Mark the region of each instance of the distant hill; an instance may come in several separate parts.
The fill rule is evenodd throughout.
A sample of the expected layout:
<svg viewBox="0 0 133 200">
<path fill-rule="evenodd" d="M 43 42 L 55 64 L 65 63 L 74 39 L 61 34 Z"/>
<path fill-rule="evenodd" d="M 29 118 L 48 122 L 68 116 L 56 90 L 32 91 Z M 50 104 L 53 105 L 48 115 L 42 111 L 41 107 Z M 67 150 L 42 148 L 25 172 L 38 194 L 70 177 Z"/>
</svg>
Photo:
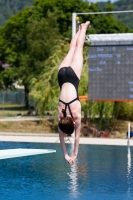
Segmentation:
<svg viewBox="0 0 133 200">
<path fill-rule="evenodd" d="M 33 5 L 33 0 L 0 0 L 0 26 L 2 26 L 6 23 L 4 22 L 9 19 L 11 15 L 13 15 L 17 13 L 19 11 L 23 10 L 25 6 L 26 7 L 32 5 Z M 117 11 L 129 10 L 133 10 L 133 0 L 119 0 L 113 3 L 113 4 L 115 8 L 113 9 Z M 126 25 L 133 29 L 133 13 L 127 13 L 123 14 L 115 14 L 114 16 L 118 18 L 120 20 Z M 99 8 L 103 10 L 105 10 L 105 8 L 106 4 L 112 2 L 110 1 L 106 2 L 102 2 L 103 1 L 99 2 Z"/>
<path fill-rule="evenodd" d="M 9 19 L 11 15 L 13 15 L 17 13 L 18 11 L 23 10 L 24 7 L 27 6 L 33 5 L 33 0 L 0 0 L 0 26 L 2 26 L 6 23 L 4 22 Z"/>
<path fill-rule="evenodd" d="M 132 10 L 133 10 L 133 0 L 119 0 L 113 3 L 114 7 L 115 6 L 114 10 L 117 11 Z M 126 25 L 133 29 L 133 13 L 122 13 L 120 14 L 114 14 L 114 16 L 124 23 Z M 105 7 L 106 3 L 109 3 L 109 1 L 105 3 L 106 2 L 102 2 L 102 0 L 101 1 L 99 4 L 99 8 L 102 8 L 100 9 L 105 10 Z"/>
</svg>

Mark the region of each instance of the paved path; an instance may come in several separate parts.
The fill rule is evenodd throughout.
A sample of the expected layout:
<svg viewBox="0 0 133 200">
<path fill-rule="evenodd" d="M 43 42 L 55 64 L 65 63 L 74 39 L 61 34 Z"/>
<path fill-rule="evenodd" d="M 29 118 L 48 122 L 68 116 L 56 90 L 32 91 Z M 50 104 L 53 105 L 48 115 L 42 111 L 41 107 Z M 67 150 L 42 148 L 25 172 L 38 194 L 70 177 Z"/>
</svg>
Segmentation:
<svg viewBox="0 0 133 200">
<path fill-rule="evenodd" d="M 17 116 L 15 117 L 10 117 L 0 118 L 0 122 L 11 121 L 38 121 L 42 119 L 38 117 L 25 117 Z"/>
<path fill-rule="evenodd" d="M 53 134 L 47 133 L 49 134 L 29 133 L 15 133 L 9 132 L 11 133 L 0 132 L 0 141 L 18 142 L 27 142 L 44 143 L 57 143 L 61 142 L 59 140 L 58 134 Z M 100 145 L 116 145 L 127 146 L 128 142 L 127 143 L 127 139 L 122 139 L 104 138 L 97 138 L 81 137 L 80 140 L 80 144 Z M 74 143 L 74 138 L 72 137 L 70 137 L 69 140 L 66 140 L 66 143 Z M 133 141 L 131 138 L 129 145 L 130 143 L 130 146 L 133 146 Z"/>
</svg>

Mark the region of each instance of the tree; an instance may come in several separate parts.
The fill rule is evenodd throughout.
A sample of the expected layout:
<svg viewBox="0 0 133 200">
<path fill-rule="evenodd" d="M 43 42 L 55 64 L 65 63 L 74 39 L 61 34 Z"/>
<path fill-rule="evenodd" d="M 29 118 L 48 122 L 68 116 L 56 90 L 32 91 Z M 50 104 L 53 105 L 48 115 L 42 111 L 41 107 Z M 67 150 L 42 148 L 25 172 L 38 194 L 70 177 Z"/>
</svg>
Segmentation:
<svg viewBox="0 0 133 200">
<path fill-rule="evenodd" d="M 111 4 L 111 2 L 107 1 L 109 2 L 99 2 L 98 7 L 103 10 L 106 10 L 106 3 L 110 4 L 108 5 L 113 5 L 114 9 L 112 10 L 117 11 L 122 11 L 133 10 L 133 1 L 131 0 L 119 0 L 115 1 L 115 2 Z M 118 13 L 114 15 L 115 18 L 120 21 L 124 23 L 124 24 L 132 29 L 133 29 L 133 25 L 132 21 L 133 17 L 133 13 Z"/>
<path fill-rule="evenodd" d="M 26 100 L 26 106 L 28 106 L 29 98 L 28 100 L 29 87 L 31 80 L 33 77 L 35 78 L 39 76 L 44 68 L 47 67 L 44 63 L 47 58 L 52 55 L 54 45 L 57 43 L 57 39 L 61 36 L 59 36 L 58 27 L 56 23 L 56 20 L 50 12 L 49 15 L 46 19 L 43 18 L 39 21 L 34 21 L 33 23 L 29 23 L 27 26 L 27 37 L 26 35 L 27 43 L 27 47 L 26 52 L 21 54 L 20 59 L 20 63 L 21 67 L 19 69 L 19 76 L 21 76 L 21 78 L 22 82 L 25 87 L 25 91 L 26 97 L 25 102 Z"/>
<path fill-rule="evenodd" d="M 47 12 L 50 11 L 56 16 L 58 24 L 59 24 L 59 28 L 60 32 L 63 36 L 64 37 L 71 38 L 72 22 L 72 13 L 75 12 L 88 12 L 89 10 L 89 6 L 87 2 L 83 2 L 82 0 L 50 0 L 52 1 L 47 0 L 43 1 L 44 0 L 35 0 L 34 3 L 35 7 L 40 10 L 41 14 L 42 12 L 44 17 L 48 16 L 47 15 Z"/>
<path fill-rule="evenodd" d="M 92 4 L 91 6 L 86 2 L 79 0 L 50 0 L 35 0 L 34 6 L 27 8 L 13 16 L 11 18 L 1 30 L 0 42 L 0 46 L 2 46 L 2 52 L 0 49 L 0 57 L 5 63 L 5 61 L 9 63 L 11 70 L 16 72 L 13 78 L 11 73 L 7 73 L 12 80 L 12 81 L 21 79 L 25 87 L 26 101 L 26 105 L 28 106 L 28 94 L 30 89 L 29 85 L 32 79 L 39 84 L 39 79 L 44 80 L 41 77 L 47 76 L 45 80 L 49 80 L 48 75 L 52 73 L 54 77 L 55 70 L 50 67 L 53 57 L 56 61 L 54 66 L 56 67 L 60 60 L 65 54 L 59 46 L 60 44 L 62 47 L 62 42 L 58 43 L 59 38 L 68 38 L 68 44 L 71 37 L 71 24 L 72 12 L 93 12 L 100 11 L 97 4 Z M 91 23 L 91 27 L 88 31 L 88 33 L 104 33 L 131 32 L 129 28 L 118 22 L 113 16 L 114 15 L 108 14 L 110 15 L 93 15 L 89 16 Z M 82 94 L 87 92 L 87 84 L 81 82 L 81 86 L 78 92 Z M 80 22 L 88 20 L 88 16 L 80 16 Z M 110 5 L 106 7 L 107 10 L 111 10 L 113 9 Z M 87 70 L 83 76 L 85 81 L 87 72 Z M 58 53 L 61 55 L 55 55 L 53 49 Z M 51 87 L 52 82 L 51 81 L 47 89 Z M 55 49 L 54 46 L 57 42 L 58 44 Z M 88 62 L 86 65 L 86 70 L 88 67 Z M 33 84 L 34 88 L 39 88 Z M 47 103 L 42 100 L 43 104 Z M 40 84 L 44 84 L 41 80 Z M 64 48 L 65 53 L 66 52 L 66 48 Z"/>
<path fill-rule="evenodd" d="M 4 22 L 9 19 L 11 15 L 13 15 L 17 13 L 19 11 L 24 9 L 24 7 L 31 5 L 32 5 L 32 0 L 22 0 L 24 1 L 18 0 L 0 0 L 0 26 L 2 26 L 6 23 Z"/>
<path fill-rule="evenodd" d="M 57 40 L 60 36 L 58 30 L 58 25 L 56 22 L 56 18 L 49 12 L 46 19 L 40 17 L 41 15 L 34 9 L 25 9 L 25 11 L 19 13 L 8 21 L 6 25 L 2 30 L 1 46 L 3 45 L 4 50 L 1 54 L 2 59 L 7 61 L 10 65 L 10 71 L 15 68 L 17 73 L 16 76 L 16 80 L 22 80 L 22 83 L 25 87 L 25 97 L 26 107 L 28 107 L 28 103 L 29 83 L 31 82 L 31 78 L 38 76 L 41 72 L 44 66 L 43 62 L 51 55 L 52 50 L 53 46 L 57 43 Z"/>
<path fill-rule="evenodd" d="M 43 114 L 44 110 L 52 110 L 54 112 L 57 118 L 57 106 L 59 95 L 59 88 L 57 78 L 57 74 L 58 68 L 61 62 L 66 55 L 68 50 L 69 46 L 68 40 L 59 40 L 57 44 L 53 49 L 53 53 L 44 63 L 45 67 L 39 77 L 33 78 L 31 84 L 30 96 L 37 102 L 38 109 L 41 114 Z"/>
<path fill-rule="evenodd" d="M 10 66 L 7 61 L 6 56 L 5 58 L 5 53 L 6 49 L 8 49 L 6 42 L 5 41 L 3 38 L 3 30 L 1 27 L 0 32 L 0 89 L 13 88 L 13 85 L 12 84 L 15 80 L 16 74 L 14 70 L 15 69 L 11 70 L 8 69 Z M 8 51 L 10 50 L 6 50 Z"/>
</svg>

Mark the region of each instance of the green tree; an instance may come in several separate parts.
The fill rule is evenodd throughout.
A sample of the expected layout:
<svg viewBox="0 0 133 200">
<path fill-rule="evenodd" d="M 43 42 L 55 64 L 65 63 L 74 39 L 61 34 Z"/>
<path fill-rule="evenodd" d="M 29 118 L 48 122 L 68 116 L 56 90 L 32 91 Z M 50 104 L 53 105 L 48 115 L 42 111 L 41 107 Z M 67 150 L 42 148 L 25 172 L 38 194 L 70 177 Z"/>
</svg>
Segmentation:
<svg viewBox="0 0 133 200">
<path fill-rule="evenodd" d="M 115 11 L 122 11 L 133 10 L 133 1 L 131 0 L 119 0 L 115 1 L 115 2 L 111 4 L 111 2 L 110 1 L 106 2 L 102 2 L 102 1 L 98 3 L 98 7 L 103 10 L 106 10 L 106 3 L 110 4 L 108 5 L 113 5 L 114 8 L 112 9 Z M 118 14 L 114 14 L 114 17 L 118 20 L 124 23 L 124 24 L 132 29 L 133 29 L 133 25 L 132 21 L 133 17 L 133 13 L 116 13 Z"/>
<path fill-rule="evenodd" d="M 60 90 L 58 85 L 57 76 L 58 68 L 61 62 L 66 55 L 68 50 L 69 46 L 68 40 L 59 40 L 57 44 L 53 49 L 53 53 L 44 63 L 45 67 L 39 77 L 33 78 L 31 84 L 30 96 L 37 102 L 38 109 L 41 114 L 43 114 L 44 110 L 51 110 L 55 112 L 57 118 L 57 106 L 59 95 L 59 90 Z"/>
<path fill-rule="evenodd" d="M 50 13 L 49 12 L 46 19 L 42 18 L 40 14 L 34 9 L 25 9 L 23 13 L 22 11 L 10 19 L 2 30 L 2 35 L 0 45 L 3 46 L 4 51 L 1 51 L 0 60 L 7 61 L 10 65 L 10 72 L 15 67 L 17 74 L 15 72 L 16 81 L 21 79 L 22 83 L 25 87 L 25 97 L 26 107 L 28 107 L 28 103 L 29 83 L 31 82 L 31 78 L 38 76 L 41 72 L 44 66 L 43 62 L 50 56 L 54 45 L 57 43 L 57 40 L 60 36 L 58 30 L 58 26 L 55 16 Z"/>
<path fill-rule="evenodd" d="M 52 55 L 54 45 L 56 45 L 57 41 L 60 37 L 58 30 L 58 25 L 56 24 L 56 20 L 51 13 L 50 13 L 48 17 L 45 19 L 43 18 L 39 21 L 34 21 L 33 23 L 29 23 L 27 27 L 27 37 L 26 35 L 27 43 L 27 48 L 25 52 L 21 54 L 20 58 L 20 62 L 19 75 L 21 78 L 22 82 L 25 87 L 26 101 L 26 106 L 28 106 L 29 98 L 28 100 L 29 86 L 32 78 L 38 77 L 42 72 L 45 67 L 47 67 L 45 64 L 45 59 L 46 61 L 48 57 Z"/>
<path fill-rule="evenodd" d="M 50 11 L 56 16 L 58 24 L 59 24 L 59 29 L 61 34 L 65 37 L 71 38 L 72 22 L 72 13 L 75 12 L 88 12 L 89 10 L 89 6 L 87 2 L 83 2 L 82 0 L 49 0 L 51 1 L 47 0 L 43 1 L 44 0 L 35 0 L 34 3 L 35 6 L 39 9 L 40 9 L 40 12 L 43 13 L 43 16 L 46 17 L 49 10 Z"/>
<path fill-rule="evenodd" d="M 19 11 L 23 10 L 24 8 L 24 7 L 28 6 L 33 5 L 32 0 L 22 0 L 24 1 L 18 0 L 0 0 L 0 26 L 3 26 L 5 24 L 6 20 L 7 20 L 11 17 L 10 16 L 15 14 Z"/>
<path fill-rule="evenodd" d="M 59 65 L 61 60 L 66 54 L 66 48 L 60 49 L 60 44 L 62 48 L 62 43 L 64 42 L 59 43 L 58 38 L 60 38 L 62 34 L 62 38 L 68 37 L 69 41 L 71 37 L 71 26 L 72 12 L 93 12 L 100 11 L 98 4 L 92 4 L 91 6 L 86 2 L 79 0 L 50 0 L 52 1 L 44 0 L 35 0 L 34 6 L 27 8 L 13 16 L 11 18 L 1 30 L 0 42 L 0 46 L 2 46 L 2 52 L 0 49 L 0 60 L 8 62 L 10 64 L 11 70 L 16 72 L 15 77 L 12 78 L 12 74 L 8 73 L 9 78 L 13 80 L 22 80 L 22 82 L 25 86 L 26 92 L 26 97 L 28 97 L 29 89 L 29 85 L 32 79 L 34 83 L 42 85 L 42 89 L 47 85 L 43 86 L 44 81 L 46 77 L 47 82 L 48 84 L 49 76 L 53 77 L 55 73 L 54 68 L 49 67 L 52 65 L 55 66 Z M 111 14 L 108 15 L 102 15 L 80 16 L 80 23 L 89 19 L 91 22 L 91 27 L 88 31 L 88 33 L 107 33 L 128 32 L 132 32 L 129 28 L 124 26 L 124 25 L 116 20 Z M 84 62 L 83 77 L 79 89 L 79 94 L 83 95 L 87 93 L 87 70 L 88 66 L 87 57 L 86 57 Z M 53 82 L 50 78 L 49 86 L 46 87 L 50 90 L 54 87 L 53 92 L 56 91 L 55 84 L 52 86 Z M 39 100 L 41 108 L 47 101 L 49 101 L 45 99 Z M 30 88 L 35 92 L 38 88 L 35 84 L 31 85 L 36 88 Z M 106 7 L 106 10 L 111 10 L 113 9 L 110 5 Z M 101 109 L 102 106 L 97 106 L 96 105 L 97 109 Z M 66 47 L 70 41 L 65 42 Z M 57 42 L 58 44 L 55 49 L 54 46 Z M 52 93 L 56 97 L 57 93 Z M 58 28 L 59 27 L 60 34 L 59 35 Z M 54 49 L 57 53 L 55 55 Z M 28 98 L 26 102 L 28 105 Z M 86 51 L 86 56 L 88 54 Z M 48 94 L 48 90 L 46 93 Z"/>
</svg>

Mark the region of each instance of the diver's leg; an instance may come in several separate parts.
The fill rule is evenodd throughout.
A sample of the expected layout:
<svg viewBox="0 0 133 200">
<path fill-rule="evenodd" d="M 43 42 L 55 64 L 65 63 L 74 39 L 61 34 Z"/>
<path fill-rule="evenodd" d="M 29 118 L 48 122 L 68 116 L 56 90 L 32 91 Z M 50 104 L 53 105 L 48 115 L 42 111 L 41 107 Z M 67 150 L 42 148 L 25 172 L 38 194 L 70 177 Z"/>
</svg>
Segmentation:
<svg viewBox="0 0 133 200">
<path fill-rule="evenodd" d="M 88 20 L 87 22 L 80 25 L 80 32 L 78 36 L 76 47 L 74 53 L 72 61 L 70 65 L 73 69 L 80 80 L 81 73 L 82 71 L 83 61 L 83 49 L 85 38 L 87 27 L 88 27 L 90 23 Z"/>
<path fill-rule="evenodd" d="M 76 46 L 77 41 L 80 31 L 79 29 L 78 31 L 72 39 L 70 45 L 70 47 L 68 53 L 64 59 L 61 63 L 59 67 L 59 69 L 63 67 L 67 67 L 70 66 L 70 65 L 72 61 Z"/>
</svg>

